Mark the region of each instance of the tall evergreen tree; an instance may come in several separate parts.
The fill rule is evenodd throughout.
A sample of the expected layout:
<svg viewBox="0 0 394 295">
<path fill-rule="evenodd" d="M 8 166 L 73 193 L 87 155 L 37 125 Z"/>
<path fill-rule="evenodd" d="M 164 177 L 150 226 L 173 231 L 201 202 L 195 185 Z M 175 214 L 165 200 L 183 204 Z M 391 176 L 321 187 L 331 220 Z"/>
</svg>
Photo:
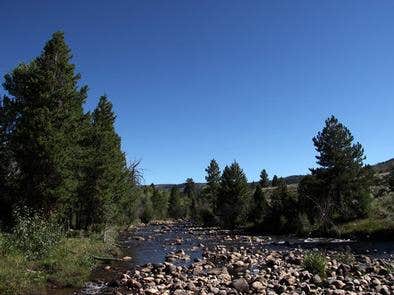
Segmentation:
<svg viewBox="0 0 394 295">
<path fill-rule="evenodd" d="M 253 206 L 251 214 L 252 216 L 252 220 L 256 226 L 262 224 L 265 216 L 266 215 L 268 206 L 264 191 L 262 189 L 261 185 L 257 184 L 255 191 L 253 195 Z"/>
<path fill-rule="evenodd" d="M 217 204 L 217 200 L 220 187 L 220 180 L 221 174 L 219 166 L 215 159 L 212 159 L 209 165 L 205 170 L 207 174 L 205 178 L 207 185 L 204 191 L 204 196 L 206 197 L 208 204 L 211 209 L 215 209 Z"/>
<path fill-rule="evenodd" d="M 86 216 L 85 224 L 100 223 L 114 219 L 119 211 L 117 204 L 132 197 L 132 177 L 126 163 L 125 155 L 121 150 L 121 141 L 115 130 L 114 124 L 116 118 L 112 109 L 112 105 L 106 96 L 102 96 L 92 115 L 92 127 L 90 137 L 90 160 L 86 166 L 88 171 L 87 177 L 85 194 L 82 201 L 84 205 L 83 216 Z"/>
<path fill-rule="evenodd" d="M 78 187 L 79 162 L 81 154 L 78 144 L 80 138 L 81 122 L 84 116 L 82 105 L 86 99 L 87 87 L 78 88 L 79 75 L 74 72 L 75 67 L 70 61 L 72 56 L 70 50 L 65 42 L 63 33 L 57 31 L 46 44 L 40 56 L 28 64 L 22 64 L 18 66 L 10 73 L 5 76 L 4 89 L 10 94 L 4 99 L 8 114 L 12 114 L 4 124 L 9 127 L 9 139 L 7 147 L 13 155 L 14 175 L 16 179 L 15 193 L 19 196 L 21 202 L 31 207 L 48 213 L 56 209 L 67 200 L 75 199 Z"/>
<path fill-rule="evenodd" d="M 154 214 L 157 219 L 163 219 L 167 217 L 168 203 L 168 198 L 165 192 L 164 191 L 160 191 L 153 186 L 152 194 L 151 198 L 154 211 Z"/>
<path fill-rule="evenodd" d="M 179 191 L 174 185 L 171 189 L 170 193 L 168 211 L 169 217 L 177 219 L 183 217 L 185 217 L 185 212 L 184 207 L 182 203 L 181 196 Z"/>
<path fill-rule="evenodd" d="M 187 178 L 184 185 L 184 193 L 187 197 L 192 198 L 196 193 L 196 186 L 194 180 L 191 178 Z"/>
<path fill-rule="evenodd" d="M 197 192 L 195 183 L 193 179 L 191 178 L 187 178 L 185 183 L 184 185 L 184 189 L 183 193 L 185 194 L 189 201 L 190 205 L 190 214 L 193 219 L 196 219 L 197 215 L 198 207 Z"/>
<path fill-rule="evenodd" d="M 223 225 L 227 227 L 233 228 L 243 223 L 246 219 L 249 200 L 247 179 L 245 174 L 237 162 L 233 162 L 230 166 L 226 166 L 221 177 L 221 184 L 218 201 L 218 215 Z"/>
<path fill-rule="evenodd" d="M 15 161 L 13 153 L 9 146 L 9 141 L 15 117 L 8 112 L 12 110 L 9 106 L 10 101 L 6 98 L 1 102 L 0 100 L 0 229 L 8 227 L 12 224 L 12 213 L 19 200 L 16 191 L 15 175 L 14 171 L 15 167 Z"/>
<path fill-rule="evenodd" d="M 269 180 L 268 175 L 265 169 L 263 169 L 260 174 L 260 178 L 259 183 L 262 189 L 263 188 L 268 187 L 269 185 Z"/>
<path fill-rule="evenodd" d="M 317 164 L 321 166 L 315 169 L 311 169 L 313 181 L 308 181 L 309 186 L 303 188 L 304 192 L 301 198 L 307 196 L 310 202 L 316 208 L 313 211 L 326 218 L 321 221 L 325 224 L 322 226 L 326 229 L 330 226 L 327 222 L 333 222 L 334 219 L 348 220 L 365 215 L 370 202 L 370 193 L 369 189 L 373 178 L 372 173 L 369 167 L 364 166 L 363 161 L 365 158 L 363 149 L 360 143 L 353 143 L 354 138 L 348 129 L 333 116 L 332 116 L 325 121 L 325 127 L 313 138 L 313 142 L 318 153 L 317 157 Z M 319 185 L 320 189 L 313 187 L 314 183 Z"/>
<path fill-rule="evenodd" d="M 298 208 L 297 200 L 295 195 L 288 191 L 286 181 L 282 178 L 278 178 L 277 186 L 273 193 L 271 197 L 271 203 L 265 221 L 267 229 L 271 231 L 273 227 L 277 232 L 293 232 L 296 228 L 296 223 Z"/>
<path fill-rule="evenodd" d="M 278 179 L 277 175 L 274 175 L 272 179 L 271 185 L 273 186 L 271 187 L 276 187 L 278 184 Z"/>
</svg>

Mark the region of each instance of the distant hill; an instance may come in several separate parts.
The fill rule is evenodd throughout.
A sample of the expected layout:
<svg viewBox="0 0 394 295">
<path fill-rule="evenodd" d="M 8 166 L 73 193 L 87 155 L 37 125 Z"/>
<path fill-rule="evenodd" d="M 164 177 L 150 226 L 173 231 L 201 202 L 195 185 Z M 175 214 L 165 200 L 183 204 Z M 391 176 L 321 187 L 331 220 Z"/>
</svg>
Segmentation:
<svg viewBox="0 0 394 295">
<path fill-rule="evenodd" d="M 372 167 L 376 173 L 385 173 L 390 172 L 393 168 L 394 170 L 394 158 L 392 158 L 392 159 L 372 165 Z"/>
<path fill-rule="evenodd" d="M 387 173 L 393 169 L 394 169 L 394 158 L 392 158 L 392 159 L 372 165 L 371 166 L 373 170 L 377 173 L 381 174 L 383 173 Z M 291 175 L 283 178 L 285 179 L 287 184 L 291 185 L 292 184 L 298 184 L 305 175 Z M 170 190 L 171 188 L 175 186 L 179 189 L 183 189 L 184 185 L 185 184 L 157 184 L 156 187 L 160 189 L 166 190 Z M 197 190 L 198 189 L 202 189 L 205 185 L 205 183 L 196 183 Z M 254 182 L 251 182 L 250 185 L 254 185 Z"/>
</svg>

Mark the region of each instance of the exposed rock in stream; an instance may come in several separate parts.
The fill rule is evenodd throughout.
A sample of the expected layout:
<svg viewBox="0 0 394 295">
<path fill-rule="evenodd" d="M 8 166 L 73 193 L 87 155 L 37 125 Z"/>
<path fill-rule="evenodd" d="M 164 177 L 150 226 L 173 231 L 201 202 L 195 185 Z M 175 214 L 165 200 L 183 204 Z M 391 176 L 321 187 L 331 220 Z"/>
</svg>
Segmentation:
<svg viewBox="0 0 394 295">
<path fill-rule="evenodd" d="M 138 255 L 131 261 L 148 261 L 148 263 L 130 265 L 129 269 L 118 274 L 117 278 L 110 283 L 112 294 L 175 294 L 179 295 L 188 294 L 345 294 L 394 294 L 394 284 L 393 261 L 391 256 L 381 257 L 372 257 L 359 254 L 354 255 L 346 254 L 352 259 L 344 259 L 341 251 L 329 249 L 325 249 L 327 267 L 325 277 L 310 272 L 303 267 L 303 261 L 305 253 L 310 250 L 297 247 L 274 248 L 265 246 L 273 242 L 269 238 L 238 235 L 232 235 L 226 231 L 188 227 L 183 228 L 184 234 L 167 224 L 159 225 L 145 233 L 144 240 L 130 237 L 130 243 L 144 243 L 149 249 L 156 240 L 160 241 L 162 247 L 156 256 L 152 255 L 144 260 L 139 260 Z M 141 231 L 136 230 L 135 235 L 142 236 Z M 151 236 L 150 243 L 145 236 Z"/>
<path fill-rule="evenodd" d="M 168 262 L 157 264 L 148 264 L 138 267 L 123 274 L 119 281 L 118 294 L 170 294 L 303 294 L 371 294 L 375 293 L 384 294 L 394 294 L 394 275 L 387 270 L 388 261 L 378 259 L 366 259 L 362 256 L 357 256 L 355 261 L 349 265 L 339 262 L 334 258 L 336 253 L 332 251 L 326 253 L 328 261 L 327 278 L 322 278 L 318 275 L 314 275 L 303 268 L 298 259 L 303 260 L 304 250 L 285 251 L 281 252 L 268 250 L 260 250 L 253 252 L 241 247 L 229 249 L 224 246 L 218 246 L 211 250 L 204 250 L 203 258 L 187 267 L 183 266 L 177 266 Z"/>
</svg>

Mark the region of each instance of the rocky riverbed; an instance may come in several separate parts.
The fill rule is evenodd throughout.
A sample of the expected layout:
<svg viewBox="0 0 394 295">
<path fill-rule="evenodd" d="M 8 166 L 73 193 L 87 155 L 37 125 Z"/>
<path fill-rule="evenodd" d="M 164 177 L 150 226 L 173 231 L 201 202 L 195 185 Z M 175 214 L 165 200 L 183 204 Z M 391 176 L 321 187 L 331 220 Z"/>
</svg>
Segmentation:
<svg viewBox="0 0 394 295">
<path fill-rule="evenodd" d="M 126 264 L 103 265 L 102 273 L 112 273 L 112 278 L 102 279 L 95 285 L 80 292 L 86 294 L 248 294 L 394 294 L 393 254 L 391 244 L 383 245 L 376 244 L 369 249 L 362 248 L 357 251 L 351 241 L 329 240 L 314 240 L 282 239 L 269 237 L 244 235 L 216 229 L 204 229 L 185 224 L 173 224 L 161 223 L 136 228 L 130 233 L 125 233 L 122 239 L 126 252 L 132 259 Z M 319 250 L 327 259 L 325 273 L 320 275 L 306 269 L 303 263 L 305 254 Z"/>
</svg>

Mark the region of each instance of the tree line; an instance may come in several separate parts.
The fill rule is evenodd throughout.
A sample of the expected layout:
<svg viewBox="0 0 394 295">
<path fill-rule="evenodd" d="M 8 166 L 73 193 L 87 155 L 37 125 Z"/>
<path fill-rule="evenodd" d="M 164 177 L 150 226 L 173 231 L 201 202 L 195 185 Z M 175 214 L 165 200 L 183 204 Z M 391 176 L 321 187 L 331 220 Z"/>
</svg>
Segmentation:
<svg viewBox="0 0 394 295">
<path fill-rule="evenodd" d="M 135 206 L 138 181 L 138 168 L 134 165 L 127 166 L 125 154 L 121 151 L 121 140 L 114 127 L 116 117 L 111 103 L 107 96 L 101 96 L 95 109 L 91 112 L 85 112 L 83 106 L 87 98 L 88 86 L 79 86 L 80 75 L 75 72 L 75 66 L 71 62 L 72 54 L 66 43 L 62 32 L 56 32 L 46 44 L 40 55 L 29 63 L 22 63 L 5 76 L 3 86 L 7 94 L 0 101 L 0 222 L 4 228 L 13 224 L 13 211 L 28 208 L 46 216 L 56 214 L 59 221 L 68 228 L 86 228 L 108 222 L 134 219 L 137 212 Z"/>
<path fill-rule="evenodd" d="M 310 174 L 303 177 L 298 185 L 287 185 L 285 179 L 275 175 L 270 179 L 265 169 L 261 170 L 259 182 L 248 183 L 245 173 L 236 161 L 226 166 L 221 170 L 216 160 L 212 159 L 205 170 L 206 174 L 205 178 L 206 182 L 203 186 L 197 186 L 192 179 L 188 178 L 181 188 L 173 186 L 170 191 L 157 189 L 153 184 L 145 188 L 149 206 L 156 209 L 148 210 L 147 219 L 168 217 L 173 218 L 187 218 L 206 225 L 218 225 L 229 228 L 244 227 L 251 227 L 259 231 L 279 233 L 293 233 L 306 234 L 312 232 L 329 233 L 336 230 L 337 225 L 341 223 L 362 218 L 367 216 L 373 197 L 371 188 L 379 182 L 370 166 L 364 164 L 364 151 L 360 143 L 355 142 L 350 130 L 333 116 L 326 120 L 323 128 L 312 140 L 317 153 L 316 159 L 318 167 L 310 169 Z M 393 191 L 394 170 L 383 180 L 384 186 Z M 161 213 L 155 212 L 159 208 L 165 209 Z"/>
<path fill-rule="evenodd" d="M 341 222 L 357 219 L 366 215 L 372 200 L 371 187 L 375 179 L 371 167 L 364 165 L 364 151 L 360 143 L 355 143 L 351 131 L 333 116 L 327 119 L 323 128 L 313 139 L 318 167 L 310 169 L 310 175 L 305 176 L 297 186 L 287 186 L 285 179 L 274 175 L 271 180 L 266 170 L 261 170 L 259 182 L 249 184 L 242 168 L 235 161 L 222 170 L 213 158 L 206 169 L 206 183 L 203 187 L 197 186 L 190 177 L 181 188 L 174 186 L 169 191 L 160 189 L 153 184 L 148 186 L 141 185 L 142 176 L 138 161 L 127 163 L 125 154 L 121 149 L 121 140 L 114 127 L 116 118 L 112 104 L 106 95 L 101 96 L 93 112 L 85 112 L 83 107 L 88 95 L 88 87 L 79 85 L 80 77 L 71 61 L 72 55 L 62 32 L 56 32 L 46 44 L 40 55 L 29 63 L 22 63 L 4 77 L 3 86 L 7 94 L 0 100 L 0 226 L 7 229 L 13 225 L 15 211 L 31 211 L 55 218 L 67 228 L 80 229 L 96 228 L 109 223 L 130 223 L 137 220 L 147 222 L 153 219 L 186 218 L 208 225 L 219 225 L 231 228 L 250 225 L 259 230 L 285 232 L 307 232 L 313 229 L 328 232 Z M 394 184 L 394 171 L 386 179 L 392 191 Z"/>
<path fill-rule="evenodd" d="M 188 198 L 189 211 L 175 210 L 175 212 L 189 212 L 189 216 L 199 222 L 212 225 L 219 225 L 230 228 L 249 226 L 265 232 L 297 233 L 304 234 L 314 230 L 324 233 L 335 231 L 337 224 L 361 218 L 367 215 L 372 199 L 371 187 L 377 181 L 370 166 L 364 164 L 365 157 L 363 148 L 360 143 L 355 142 L 350 130 L 332 115 L 326 120 L 323 129 L 312 140 L 317 153 L 316 159 L 318 167 L 310 169 L 310 174 L 304 177 L 298 185 L 288 186 L 284 178 L 275 176 L 270 180 L 265 169 L 261 170 L 259 182 L 250 184 L 247 180 L 245 173 L 236 161 L 227 166 L 221 171 L 217 161 L 213 158 L 206 169 L 205 186 L 201 189 L 197 189 L 190 178 L 186 181 L 184 196 Z M 394 171 L 386 179 L 389 187 L 394 188 L 390 184 L 394 178 Z M 171 194 L 175 195 L 173 187 Z M 178 201 L 171 204 L 181 203 Z M 174 215 L 170 217 L 180 217 Z"/>
</svg>

